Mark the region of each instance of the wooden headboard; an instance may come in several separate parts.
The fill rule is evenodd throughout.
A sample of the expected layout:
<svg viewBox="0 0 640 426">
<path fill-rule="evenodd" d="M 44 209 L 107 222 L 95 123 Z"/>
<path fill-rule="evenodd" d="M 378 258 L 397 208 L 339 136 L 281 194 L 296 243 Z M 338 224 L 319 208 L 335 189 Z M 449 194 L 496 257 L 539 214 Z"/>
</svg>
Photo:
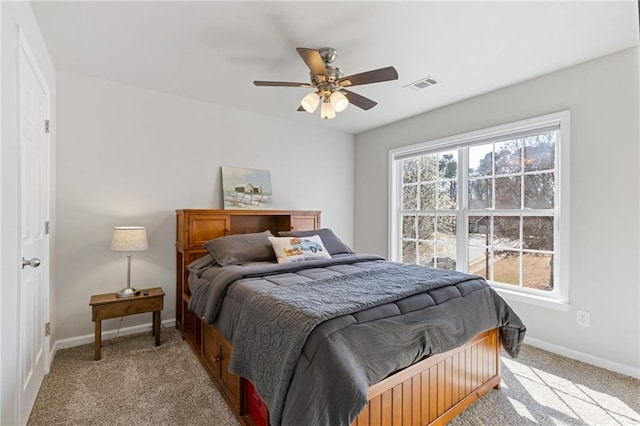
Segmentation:
<svg viewBox="0 0 640 426">
<path fill-rule="evenodd" d="M 199 320 L 186 308 L 190 295 L 187 280 L 188 272 L 185 266 L 208 253 L 203 244 L 211 239 L 227 235 L 260 232 L 269 230 L 276 235 L 279 231 L 300 230 L 312 230 L 320 228 L 320 211 L 270 210 L 217 210 L 195 209 L 181 209 L 176 211 L 176 325 L 182 332 L 183 336 L 191 331 L 196 334 L 195 339 L 199 341 Z"/>
</svg>

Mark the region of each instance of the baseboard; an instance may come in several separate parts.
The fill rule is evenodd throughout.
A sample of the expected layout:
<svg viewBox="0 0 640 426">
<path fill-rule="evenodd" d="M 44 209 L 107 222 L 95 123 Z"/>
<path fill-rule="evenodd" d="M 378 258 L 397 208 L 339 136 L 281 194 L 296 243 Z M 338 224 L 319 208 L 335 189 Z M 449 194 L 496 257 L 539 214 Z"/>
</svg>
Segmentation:
<svg viewBox="0 0 640 426">
<path fill-rule="evenodd" d="M 53 362 L 57 350 L 78 346 L 91 343 L 92 345 L 94 342 L 94 333 L 81 336 L 56 340 L 51 351 L 50 362 Z M 119 330 L 110 330 L 102 332 L 102 340 L 108 340 L 117 336 L 123 336 L 150 331 L 152 328 L 152 323 L 149 323 L 140 325 L 123 328 Z M 175 327 L 175 319 L 167 319 L 161 321 L 161 326 L 166 328 L 171 327 Z"/>
<path fill-rule="evenodd" d="M 578 351 L 532 338 L 525 337 L 524 343 L 553 353 L 593 365 L 602 368 L 625 375 L 635 378 L 640 379 L 640 368 L 630 366 L 601 358 Z"/>
<path fill-rule="evenodd" d="M 526 337 L 524 343 L 553 353 L 580 361 L 635 378 L 640 379 L 640 368 L 638 368 L 615 362 L 557 345 L 546 342 L 534 338 Z M 87 344 L 94 343 L 94 333 L 81 336 L 56 340 L 51 349 L 49 360 L 52 363 L 58 350 Z M 141 325 L 123 328 L 119 330 L 110 330 L 102 332 L 102 339 L 107 340 L 119 336 L 124 336 L 149 331 L 153 328 L 151 323 Z M 169 319 L 161 321 L 162 327 L 175 327 L 176 319 Z"/>
</svg>

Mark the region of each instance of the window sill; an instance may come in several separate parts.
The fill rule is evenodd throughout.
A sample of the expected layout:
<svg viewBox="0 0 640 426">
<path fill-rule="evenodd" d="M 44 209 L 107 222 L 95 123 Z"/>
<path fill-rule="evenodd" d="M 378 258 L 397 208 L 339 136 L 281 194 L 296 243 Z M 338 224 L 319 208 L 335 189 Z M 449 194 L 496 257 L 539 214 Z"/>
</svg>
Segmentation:
<svg viewBox="0 0 640 426">
<path fill-rule="evenodd" d="M 569 303 L 563 302 L 556 299 L 547 298 L 535 295 L 520 293 L 497 287 L 493 287 L 499 295 L 503 297 L 508 302 L 512 301 L 552 309 L 557 311 L 566 312 L 569 310 Z"/>
</svg>

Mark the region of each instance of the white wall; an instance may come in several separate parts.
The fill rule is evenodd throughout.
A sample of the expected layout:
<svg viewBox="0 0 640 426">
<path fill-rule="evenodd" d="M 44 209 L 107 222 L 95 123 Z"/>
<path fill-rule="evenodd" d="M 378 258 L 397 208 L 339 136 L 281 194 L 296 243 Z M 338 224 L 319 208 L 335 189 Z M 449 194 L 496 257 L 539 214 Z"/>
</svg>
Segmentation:
<svg viewBox="0 0 640 426">
<path fill-rule="evenodd" d="M 355 195 L 355 249 L 360 252 L 371 252 L 387 255 L 388 201 L 388 149 L 427 141 L 568 109 L 571 113 L 570 206 L 571 241 L 570 264 L 570 310 L 562 312 L 513 301 L 509 302 L 527 325 L 527 336 L 542 346 L 631 375 L 640 375 L 640 283 L 638 267 L 639 254 L 639 139 L 639 53 L 636 47 L 395 123 L 356 136 Z M 576 326 L 576 310 L 588 311 L 591 315 L 590 329 Z"/>
<path fill-rule="evenodd" d="M 29 3 L 25 2 L 4 2 L 0 3 L 1 27 L 1 127 L 0 184 L 1 201 L 0 224 L 2 238 L 0 244 L 0 299 L 1 303 L 0 312 L 1 321 L 0 336 L 2 347 L 0 354 L 0 375 L 2 379 L 0 383 L 0 425 L 12 425 L 18 423 L 18 364 L 18 317 L 19 295 L 18 288 L 20 276 L 19 205 L 18 191 L 19 185 L 19 152 L 17 107 L 18 97 L 17 89 L 18 27 L 20 28 L 38 63 L 49 88 L 51 97 L 51 117 L 53 129 L 50 135 L 51 159 L 55 163 L 55 119 L 56 103 L 55 70 Z M 54 264 L 50 268 L 51 302 L 55 300 Z M 55 320 L 55 308 L 52 303 L 50 311 L 50 319 Z M 52 210 L 51 223 L 55 231 L 55 216 Z M 52 194 L 55 194 L 55 180 L 51 181 Z M 52 246 L 50 250 L 51 260 L 56 256 Z M 50 237 L 50 243 L 56 239 L 53 232 Z M 51 173 L 55 174 L 55 165 L 53 163 Z"/>
<path fill-rule="evenodd" d="M 110 252 L 109 247 L 113 225 L 142 225 L 147 227 L 150 248 L 148 252 L 133 253 L 131 286 L 140 287 L 162 286 L 166 294 L 162 320 L 175 318 L 175 208 L 222 208 L 220 166 L 232 166 L 271 170 L 274 208 L 322 210 L 321 225 L 331 227 L 350 245 L 353 241 L 353 183 L 354 143 L 352 135 L 324 129 L 320 126 L 310 127 L 192 100 L 66 72 L 58 72 L 58 118 L 57 191 L 58 234 L 57 245 L 58 315 L 55 327 L 58 340 L 93 333 L 89 303 L 92 294 L 116 291 L 126 286 L 126 259 L 123 253 Z M 150 323 L 151 314 L 126 317 L 121 327 Z M 117 329 L 118 319 L 103 322 L 103 330 Z"/>
</svg>

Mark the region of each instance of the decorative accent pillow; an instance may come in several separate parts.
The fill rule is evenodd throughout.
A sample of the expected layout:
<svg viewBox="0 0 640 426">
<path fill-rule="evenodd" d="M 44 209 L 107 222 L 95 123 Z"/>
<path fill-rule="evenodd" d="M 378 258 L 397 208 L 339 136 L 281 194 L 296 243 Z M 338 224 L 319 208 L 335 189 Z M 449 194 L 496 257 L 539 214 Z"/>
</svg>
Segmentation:
<svg viewBox="0 0 640 426">
<path fill-rule="evenodd" d="M 274 255 L 269 238 L 274 236 L 269 230 L 260 233 L 238 234 L 220 237 L 206 242 L 204 246 L 210 253 L 220 266 L 224 266 L 255 261 L 270 261 L 274 260 Z"/>
<path fill-rule="evenodd" d="M 324 229 L 305 231 L 284 231 L 278 233 L 282 237 L 305 237 L 315 235 L 319 236 L 330 255 L 343 254 L 343 253 L 352 254 L 354 253 L 345 243 L 340 240 L 330 228 L 322 228 Z"/>
<path fill-rule="evenodd" d="M 322 243 L 321 238 L 317 235 L 303 237 L 269 237 L 272 246 L 277 258 L 278 263 L 284 263 L 316 259 L 327 259 L 331 257 L 327 250 Z"/>
</svg>

